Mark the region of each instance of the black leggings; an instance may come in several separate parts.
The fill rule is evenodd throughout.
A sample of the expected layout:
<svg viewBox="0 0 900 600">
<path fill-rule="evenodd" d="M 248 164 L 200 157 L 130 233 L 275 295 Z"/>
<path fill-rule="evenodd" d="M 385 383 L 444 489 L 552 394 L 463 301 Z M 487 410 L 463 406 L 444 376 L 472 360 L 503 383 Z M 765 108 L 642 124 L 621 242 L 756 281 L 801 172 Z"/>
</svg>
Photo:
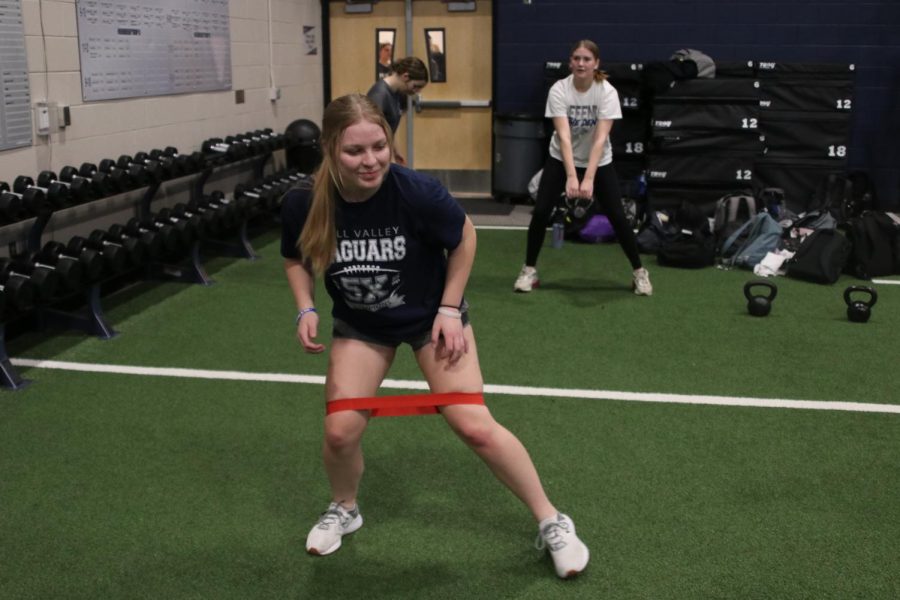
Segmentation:
<svg viewBox="0 0 900 600">
<path fill-rule="evenodd" d="M 565 168 L 562 162 L 552 157 L 548 157 L 541 178 L 535 206 L 527 234 L 526 265 L 535 266 L 545 238 L 546 232 L 554 207 L 558 204 L 561 194 L 565 192 L 566 178 Z M 633 269 L 639 269 L 642 265 L 634 233 L 625 217 L 618 180 L 612 162 L 597 169 L 594 181 L 594 198 L 610 221 L 620 245 L 631 263 Z M 580 181 L 584 177 L 584 168 L 575 168 Z"/>
</svg>

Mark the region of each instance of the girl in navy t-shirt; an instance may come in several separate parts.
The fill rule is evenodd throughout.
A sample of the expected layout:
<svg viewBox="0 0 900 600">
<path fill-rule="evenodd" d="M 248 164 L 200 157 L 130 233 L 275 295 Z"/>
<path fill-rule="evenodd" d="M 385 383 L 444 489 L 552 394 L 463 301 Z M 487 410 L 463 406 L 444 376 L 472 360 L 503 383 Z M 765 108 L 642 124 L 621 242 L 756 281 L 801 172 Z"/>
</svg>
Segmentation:
<svg viewBox="0 0 900 600">
<path fill-rule="evenodd" d="M 312 190 L 294 190 L 285 197 L 282 212 L 284 227 L 282 243 L 286 274 L 298 308 L 296 334 L 306 353 L 322 353 L 326 347 L 316 341 L 319 322 L 314 299 L 314 276 L 321 274 L 333 303 L 333 333 L 325 388 L 326 410 L 323 457 L 332 493 L 331 503 L 307 536 L 306 549 L 312 554 L 327 555 L 339 549 L 343 535 L 357 531 L 363 523 L 356 500 L 363 469 L 361 439 L 373 411 L 392 412 L 374 397 L 402 342 L 410 344 L 432 395 L 425 398 L 432 412 L 440 412 L 453 430 L 484 460 L 495 475 L 529 508 L 539 525 L 539 545 L 549 549 L 559 577 L 575 575 L 586 567 L 590 552 L 577 536 L 571 518 L 558 512 L 547 497 L 531 459 L 519 439 L 495 421 L 482 399 L 483 381 L 463 294 L 475 257 L 475 228 L 458 204 L 437 181 L 392 163 L 391 129 L 378 108 L 364 95 L 354 94 L 335 99 L 324 111 L 321 143 L 325 153 Z"/>
</svg>

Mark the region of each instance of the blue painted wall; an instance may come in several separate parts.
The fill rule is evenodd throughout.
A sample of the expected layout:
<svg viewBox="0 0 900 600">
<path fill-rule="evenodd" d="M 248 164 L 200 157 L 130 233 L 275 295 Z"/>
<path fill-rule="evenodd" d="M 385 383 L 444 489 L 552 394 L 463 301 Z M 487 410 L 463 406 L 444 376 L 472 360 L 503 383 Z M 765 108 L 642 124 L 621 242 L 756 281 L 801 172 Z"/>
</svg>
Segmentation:
<svg viewBox="0 0 900 600">
<path fill-rule="evenodd" d="M 510 0 L 495 0 L 495 111 L 542 114 L 544 104 L 542 66 L 546 60 L 567 60 L 571 43 L 585 37 L 599 43 L 604 61 L 613 62 L 666 60 L 676 49 L 697 48 L 719 61 L 764 61 L 856 64 L 857 72 L 849 166 L 871 171 L 882 207 L 900 209 L 900 0 L 845 1 L 781 0 L 618 0 Z"/>
</svg>

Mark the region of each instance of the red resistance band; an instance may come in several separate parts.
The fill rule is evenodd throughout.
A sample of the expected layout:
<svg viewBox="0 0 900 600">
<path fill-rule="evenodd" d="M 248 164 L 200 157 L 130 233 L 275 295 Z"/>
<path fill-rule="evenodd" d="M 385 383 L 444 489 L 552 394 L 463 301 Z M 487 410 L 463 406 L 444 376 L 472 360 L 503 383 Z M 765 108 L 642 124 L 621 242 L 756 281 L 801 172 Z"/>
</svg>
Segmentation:
<svg viewBox="0 0 900 600">
<path fill-rule="evenodd" d="M 441 394 L 422 394 L 339 399 L 326 403 L 326 414 L 348 410 L 370 410 L 372 417 L 383 416 L 404 416 L 438 414 L 438 407 L 457 404 L 484 405 L 483 393 L 443 393 Z"/>
</svg>

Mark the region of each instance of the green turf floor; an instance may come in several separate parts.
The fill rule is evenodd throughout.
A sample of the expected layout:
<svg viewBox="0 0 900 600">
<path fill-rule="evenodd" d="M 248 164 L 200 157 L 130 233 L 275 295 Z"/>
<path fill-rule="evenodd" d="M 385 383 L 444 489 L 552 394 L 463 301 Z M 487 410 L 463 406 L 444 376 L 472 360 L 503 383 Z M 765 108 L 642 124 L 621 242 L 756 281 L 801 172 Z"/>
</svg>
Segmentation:
<svg viewBox="0 0 900 600">
<path fill-rule="evenodd" d="M 492 411 L 527 445 L 553 501 L 573 516 L 593 555 L 589 570 L 575 581 L 557 581 L 548 558 L 532 548 L 536 528 L 522 507 L 436 417 L 375 419 L 365 440 L 367 466 L 360 501 L 366 524 L 332 557 L 312 558 L 303 551 L 304 536 L 329 498 L 319 454 L 322 408 L 321 386 L 117 375 L 20 368 L 33 383 L 22 391 L 0 393 L 0 598 L 900 598 L 900 415 L 646 403 L 523 396 L 488 396 Z M 541 256 L 542 289 L 524 296 L 510 292 L 525 242 L 522 231 L 479 231 L 479 255 L 467 295 L 487 384 L 899 404 L 896 338 L 900 289 L 883 285 L 870 324 L 847 323 L 841 293 L 852 278 L 827 287 L 781 279 L 772 316 L 761 320 L 747 316 L 741 287 L 751 276 L 743 271 L 664 269 L 647 260 L 656 292 L 650 299 L 630 294 L 628 265 L 617 246 L 569 245 Z M 73 334 L 27 334 L 8 343 L 11 356 L 92 363 L 324 375 L 325 357 L 304 355 L 293 337 L 294 309 L 272 235 L 255 240 L 263 260 L 209 260 L 216 286 L 146 283 L 103 300 L 110 320 L 120 335 L 108 342 Z M 408 351 L 402 351 L 390 378 L 420 379 Z"/>
</svg>

